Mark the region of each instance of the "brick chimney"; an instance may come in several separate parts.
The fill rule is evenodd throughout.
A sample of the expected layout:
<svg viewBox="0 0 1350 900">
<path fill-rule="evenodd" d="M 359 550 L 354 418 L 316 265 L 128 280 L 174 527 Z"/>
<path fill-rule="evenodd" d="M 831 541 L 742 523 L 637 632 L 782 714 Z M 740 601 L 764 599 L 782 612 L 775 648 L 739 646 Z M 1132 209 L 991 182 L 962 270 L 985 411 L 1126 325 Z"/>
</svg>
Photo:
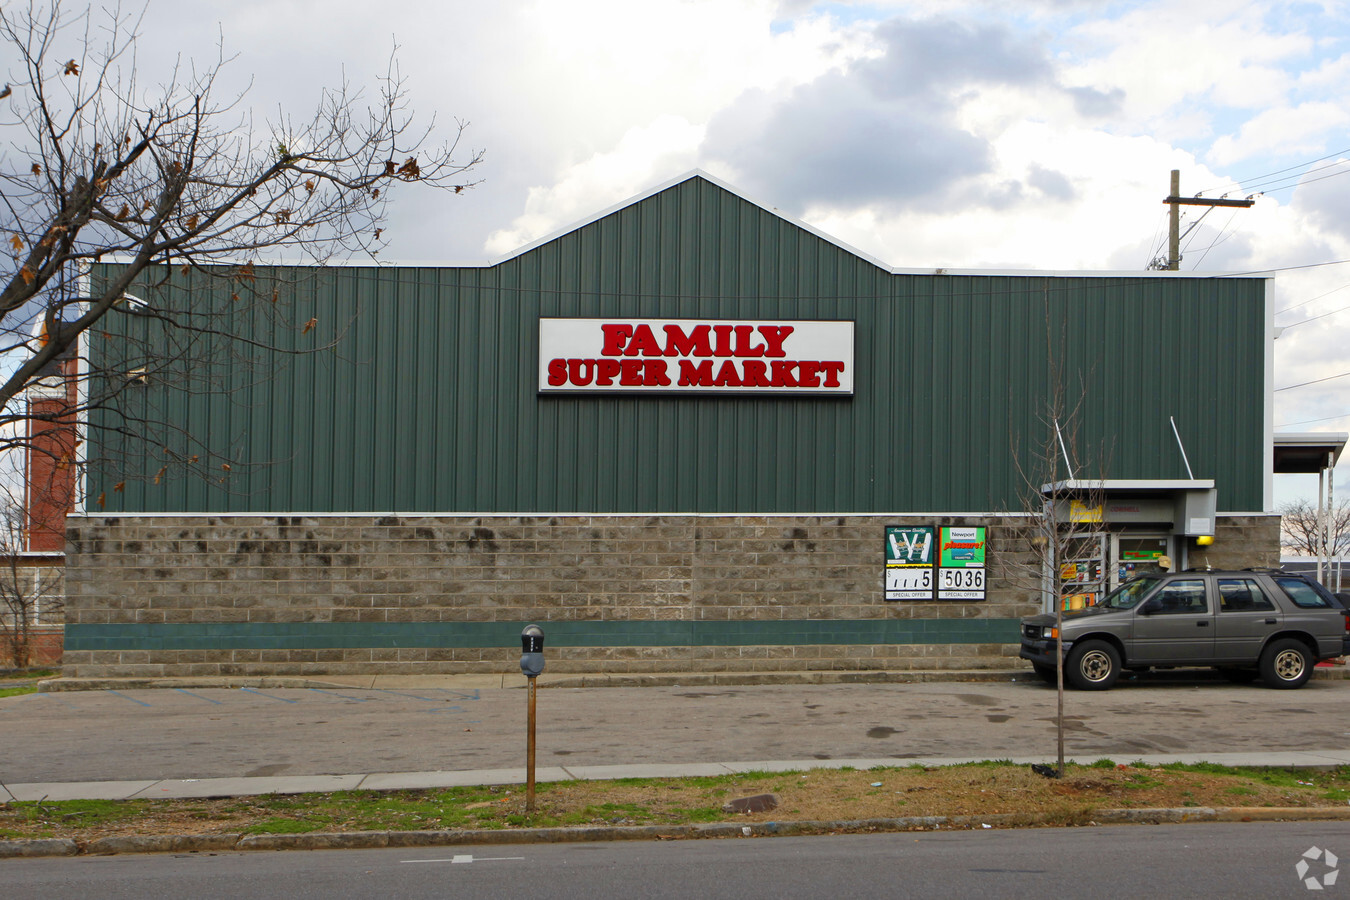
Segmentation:
<svg viewBox="0 0 1350 900">
<path fill-rule="evenodd" d="M 32 552 L 63 552 L 65 543 L 65 521 L 77 498 L 76 429 L 78 368 L 75 350 L 73 346 L 50 364 L 27 391 L 29 434 L 25 469 L 24 550 Z"/>
</svg>

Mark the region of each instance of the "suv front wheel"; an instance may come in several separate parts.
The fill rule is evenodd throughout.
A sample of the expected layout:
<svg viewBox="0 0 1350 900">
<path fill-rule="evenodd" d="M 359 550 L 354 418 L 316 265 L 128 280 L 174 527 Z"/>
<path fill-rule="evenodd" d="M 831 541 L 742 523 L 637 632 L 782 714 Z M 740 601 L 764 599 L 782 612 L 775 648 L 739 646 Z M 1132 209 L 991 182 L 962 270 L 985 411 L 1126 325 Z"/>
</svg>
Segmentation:
<svg viewBox="0 0 1350 900">
<path fill-rule="evenodd" d="M 1260 671 L 1262 679 L 1267 686 L 1279 689 L 1288 689 L 1299 688 L 1312 676 L 1313 662 L 1308 649 L 1301 641 L 1289 637 L 1272 642 L 1263 652 L 1260 659 Z"/>
<path fill-rule="evenodd" d="M 1074 644 L 1065 662 L 1065 677 L 1075 687 L 1082 690 L 1106 690 L 1113 686 L 1119 676 L 1121 668 L 1120 653 L 1109 643 L 1097 639 Z"/>
</svg>

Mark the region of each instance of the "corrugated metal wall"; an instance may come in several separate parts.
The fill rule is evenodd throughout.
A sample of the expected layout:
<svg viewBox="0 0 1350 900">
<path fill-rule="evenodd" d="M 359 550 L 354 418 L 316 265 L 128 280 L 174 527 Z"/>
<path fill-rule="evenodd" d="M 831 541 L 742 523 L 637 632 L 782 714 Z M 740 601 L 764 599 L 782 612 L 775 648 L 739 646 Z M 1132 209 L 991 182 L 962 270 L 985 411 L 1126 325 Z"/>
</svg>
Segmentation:
<svg viewBox="0 0 1350 900">
<path fill-rule="evenodd" d="M 119 394 L 91 432 L 91 497 L 114 511 L 761 512 L 977 511 L 1022 508 L 1023 484 L 1013 452 L 1044 441 L 1048 391 L 1059 383 L 1069 430 L 1078 430 L 1079 477 L 1185 478 L 1185 470 L 1167 419 L 1175 414 L 1196 476 L 1217 479 L 1221 510 L 1262 508 L 1265 305 L 1262 279 L 984 277 L 893 275 L 700 178 L 690 179 L 494 267 L 259 270 L 249 279 L 227 279 L 196 272 L 155 273 L 165 285 L 132 290 L 161 307 L 192 300 L 205 330 L 242 329 L 265 344 L 315 352 L 277 355 L 199 335 L 188 366 L 172 364 Z M 537 395 L 537 321 L 540 316 L 855 320 L 855 396 L 850 399 Z M 92 343 L 91 355 L 121 371 L 142 357 L 136 346 L 169 340 L 150 318 L 122 313 Z"/>
</svg>

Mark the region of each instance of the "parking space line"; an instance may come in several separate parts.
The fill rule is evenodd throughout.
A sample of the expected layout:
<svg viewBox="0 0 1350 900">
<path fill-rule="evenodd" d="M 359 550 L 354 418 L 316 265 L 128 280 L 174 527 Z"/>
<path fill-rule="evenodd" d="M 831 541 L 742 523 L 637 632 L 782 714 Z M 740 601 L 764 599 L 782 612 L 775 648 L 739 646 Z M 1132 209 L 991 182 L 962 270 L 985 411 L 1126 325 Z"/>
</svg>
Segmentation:
<svg viewBox="0 0 1350 900">
<path fill-rule="evenodd" d="M 174 690 L 185 695 L 217 705 L 222 705 L 222 701 L 217 700 L 210 698 L 179 688 L 175 688 Z"/>
<path fill-rule="evenodd" d="M 114 695 L 144 707 L 151 707 L 151 704 L 126 695 L 114 690 L 109 689 L 104 691 L 105 693 Z"/>
<path fill-rule="evenodd" d="M 423 701 L 440 703 L 445 701 L 449 698 L 441 697 L 434 698 L 412 694 L 400 691 L 396 691 L 387 689 L 374 689 L 383 693 L 387 693 L 419 700 Z"/>
<path fill-rule="evenodd" d="M 369 702 L 378 699 L 371 697 L 356 697 L 337 693 L 321 689 L 309 688 L 308 690 L 349 701 L 360 702 Z"/>
<path fill-rule="evenodd" d="M 241 687 L 240 690 L 246 692 L 265 698 L 287 703 L 295 703 L 299 701 L 278 697 L 258 691 L 248 687 Z"/>
<path fill-rule="evenodd" d="M 68 700 L 58 693 L 50 692 L 40 692 L 30 696 L 34 698 L 46 698 L 58 701 L 70 708 L 78 710 L 79 706 Z"/>
</svg>

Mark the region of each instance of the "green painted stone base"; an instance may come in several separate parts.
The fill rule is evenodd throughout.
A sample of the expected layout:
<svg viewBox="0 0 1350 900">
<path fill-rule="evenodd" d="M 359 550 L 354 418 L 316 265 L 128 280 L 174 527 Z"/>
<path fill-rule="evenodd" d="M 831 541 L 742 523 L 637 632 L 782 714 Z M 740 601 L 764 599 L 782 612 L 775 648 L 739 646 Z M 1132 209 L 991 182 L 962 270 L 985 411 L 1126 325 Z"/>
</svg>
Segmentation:
<svg viewBox="0 0 1350 900">
<path fill-rule="evenodd" d="M 1017 644 L 1019 620 L 1011 618 L 980 619 L 890 619 L 730 621 L 541 621 L 548 647 L 600 647 L 753 646 L 905 644 Z M 64 645 L 67 651 L 238 650 L 285 650 L 363 648 L 515 648 L 524 622 L 304 623 L 118 624 L 67 625 Z"/>
</svg>

